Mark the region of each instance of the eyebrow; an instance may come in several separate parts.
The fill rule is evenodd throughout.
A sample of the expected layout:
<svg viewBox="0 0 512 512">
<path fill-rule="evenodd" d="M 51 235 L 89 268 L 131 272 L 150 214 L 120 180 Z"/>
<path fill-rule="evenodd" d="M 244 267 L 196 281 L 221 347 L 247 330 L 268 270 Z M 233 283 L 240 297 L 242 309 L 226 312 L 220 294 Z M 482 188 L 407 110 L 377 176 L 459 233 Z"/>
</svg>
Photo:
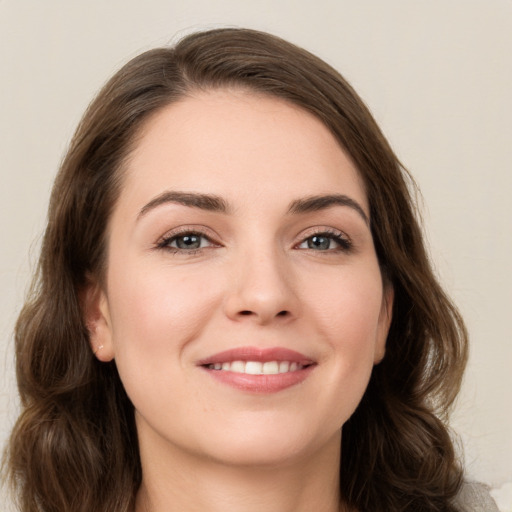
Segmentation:
<svg viewBox="0 0 512 512">
<path fill-rule="evenodd" d="M 174 203 L 203 210 L 222 213 L 229 213 L 233 210 L 228 203 L 221 197 L 216 195 L 191 192 L 171 191 L 165 191 L 153 199 L 142 208 L 138 214 L 138 218 L 161 205 L 168 203 Z M 292 214 L 300 214 L 324 210 L 334 206 L 343 206 L 351 208 L 360 215 L 367 225 L 370 225 L 369 219 L 364 210 L 358 202 L 348 196 L 340 194 L 331 194 L 327 195 L 319 195 L 302 198 L 292 201 L 287 211 Z"/>
<path fill-rule="evenodd" d="M 175 203 L 208 211 L 224 213 L 228 213 L 230 209 L 226 201 L 219 196 L 207 194 L 172 191 L 166 191 L 154 198 L 141 209 L 138 216 L 139 218 L 147 213 L 151 210 L 163 204 L 170 203 Z"/>
<path fill-rule="evenodd" d="M 370 223 L 369 218 L 360 204 L 356 201 L 348 196 L 340 194 L 331 194 L 329 195 L 319 195 L 298 199 L 292 202 L 289 208 L 289 213 L 298 214 L 320 211 L 335 206 L 345 206 L 353 209 L 361 216 L 368 226 Z"/>
</svg>

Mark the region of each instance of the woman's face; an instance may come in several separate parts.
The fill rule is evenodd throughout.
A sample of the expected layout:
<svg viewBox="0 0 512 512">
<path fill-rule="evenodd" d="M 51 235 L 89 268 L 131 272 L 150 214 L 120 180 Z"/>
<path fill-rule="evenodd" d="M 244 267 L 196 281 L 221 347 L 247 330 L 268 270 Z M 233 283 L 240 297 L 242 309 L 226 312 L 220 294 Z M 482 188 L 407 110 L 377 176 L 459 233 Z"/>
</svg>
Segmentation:
<svg viewBox="0 0 512 512">
<path fill-rule="evenodd" d="M 326 127 L 312 115 L 282 100 L 231 90 L 199 93 L 163 109 L 150 119 L 126 168 L 121 194 L 109 224 L 108 268 L 105 288 L 89 294 L 92 341 L 102 361 L 114 357 L 124 386 L 135 407 L 138 432 L 142 449 L 156 453 L 182 453 L 233 464 L 277 463 L 339 446 L 340 429 L 356 408 L 366 388 L 373 365 L 383 357 L 391 313 L 392 291 L 384 288 L 369 226 L 369 204 L 358 172 Z"/>
</svg>

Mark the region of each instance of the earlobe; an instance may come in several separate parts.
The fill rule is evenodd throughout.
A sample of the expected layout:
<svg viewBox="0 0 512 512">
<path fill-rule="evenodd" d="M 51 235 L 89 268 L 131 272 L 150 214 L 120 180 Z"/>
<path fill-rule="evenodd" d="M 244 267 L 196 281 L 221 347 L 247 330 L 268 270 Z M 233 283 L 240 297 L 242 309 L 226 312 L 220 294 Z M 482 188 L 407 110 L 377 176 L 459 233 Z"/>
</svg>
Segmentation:
<svg viewBox="0 0 512 512">
<path fill-rule="evenodd" d="M 88 332 L 91 349 L 96 358 L 103 362 L 110 362 L 114 357 L 114 349 L 112 341 L 112 334 L 110 316 L 107 297 L 105 292 L 96 280 L 89 279 L 81 295 L 81 305 L 85 323 Z"/>
<path fill-rule="evenodd" d="M 374 358 L 374 365 L 378 364 L 383 360 L 385 355 L 387 338 L 392 320 L 394 296 L 394 287 L 390 284 L 385 284 L 383 294 L 382 305 L 379 317 L 379 322 Z"/>
</svg>

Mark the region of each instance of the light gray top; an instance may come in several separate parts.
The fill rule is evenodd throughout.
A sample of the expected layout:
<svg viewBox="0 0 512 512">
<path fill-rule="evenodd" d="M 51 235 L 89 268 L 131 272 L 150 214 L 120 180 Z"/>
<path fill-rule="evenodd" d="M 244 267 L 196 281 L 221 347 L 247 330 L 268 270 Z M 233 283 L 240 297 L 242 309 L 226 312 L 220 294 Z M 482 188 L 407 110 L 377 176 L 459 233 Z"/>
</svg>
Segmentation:
<svg viewBox="0 0 512 512">
<path fill-rule="evenodd" d="M 499 509 L 489 493 L 488 487 L 479 483 L 465 482 L 457 498 L 455 503 L 459 508 L 461 512 L 499 512 Z"/>
</svg>

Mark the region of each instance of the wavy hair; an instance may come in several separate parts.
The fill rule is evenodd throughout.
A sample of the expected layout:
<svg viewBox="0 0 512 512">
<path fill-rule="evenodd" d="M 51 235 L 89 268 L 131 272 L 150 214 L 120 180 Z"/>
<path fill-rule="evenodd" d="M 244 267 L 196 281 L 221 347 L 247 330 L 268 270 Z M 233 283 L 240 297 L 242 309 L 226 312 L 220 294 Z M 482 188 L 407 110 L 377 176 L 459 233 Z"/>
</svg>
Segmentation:
<svg viewBox="0 0 512 512">
<path fill-rule="evenodd" d="M 133 408 L 121 384 L 114 362 L 102 364 L 92 355 L 79 297 L 89 275 L 102 276 L 105 270 L 106 226 L 122 186 L 123 165 L 133 149 L 146 120 L 160 109 L 199 90 L 243 88 L 283 99 L 312 113 L 327 126 L 356 165 L 365 185 L 370 207 L 372 236 L 383 274 L 395 289 L 393 314 L 384 361 L 375 367 L 361 404 L 343 428 L 340 493 L 349 506 L 361 511 L 420 512 L 455 511 L 452 501 L 463 477 L 445 421 L 458 390 L 467 357 L 467 335 L 462 319 L 437 282 L 426 251 L 414 201 L 415 184 L 403 168 L 363 102 L 340 74 L 310 53 L 269 34 L 243 29 L 218 29 L 189 35 L 173 46 L 151 50 L 126 63 L 103 88 L 84 114 L 61 166 L 53 188 L 37 274 L 15 329 L 16 367 L 22 410 L 12 432 L 5 456 L 5 470 L 22 512 L 129 512 L 142 478 Z"/>
</svg>

